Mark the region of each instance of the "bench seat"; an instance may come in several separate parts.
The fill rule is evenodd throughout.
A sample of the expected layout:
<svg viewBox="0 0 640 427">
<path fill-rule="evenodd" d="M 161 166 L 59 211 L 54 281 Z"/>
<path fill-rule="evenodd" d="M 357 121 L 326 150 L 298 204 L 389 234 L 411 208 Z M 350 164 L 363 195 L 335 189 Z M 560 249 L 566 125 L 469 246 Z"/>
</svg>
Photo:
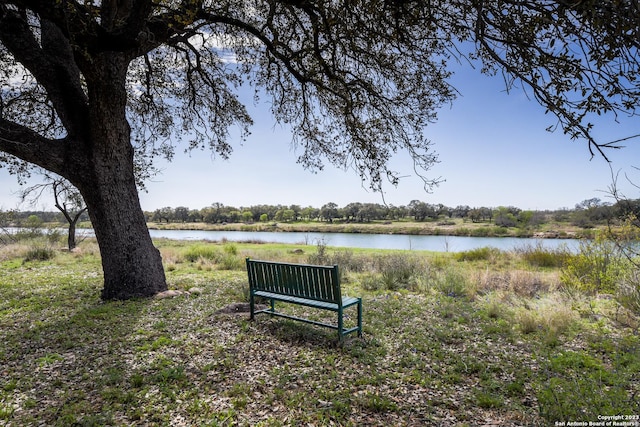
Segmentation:
<svg viewBox="0 0 640 427">
<path fill-rule="evenodd" d="M 337 330 L 339 339 L 342 342 L 345 335 L 356 331 L 362 337 L 362 303 L 361 298 L 351 297 L 342 297 L 339 280 L 338 266 L 318 266 L 302 264 L 280 263 L 269 261 L 253 260 L 247 257 L 246 262 L 250 291 L 250 319 L 254 319 L 255 314 L 266 313 L 270 315 L 292 319 Z M 295 304 L 330 311 L 337 313 L 337 325 L 289 315 L 275 310 L 275 301 Z M 344 328 L 344 309 L 353 306 L 357 308 L 357 326 L 349 328 Z M 258 296 L 270 301 L 270 307 L 255 311 L 255 300 Z"/>
<path fill-rule="evenodd" d="M 340 309 L 340 305 L 336 303 L 327 302 L 304 298 L 285 295 L 263 291 L 256 291 L 254 295 L 265 298 L 312 307 L 334 311 L 338 311 Z M 360 299 L 353 297 L 342 297 L 342 308 L 346 308 L 352 305 L 359 303 Z"/>
</svg>

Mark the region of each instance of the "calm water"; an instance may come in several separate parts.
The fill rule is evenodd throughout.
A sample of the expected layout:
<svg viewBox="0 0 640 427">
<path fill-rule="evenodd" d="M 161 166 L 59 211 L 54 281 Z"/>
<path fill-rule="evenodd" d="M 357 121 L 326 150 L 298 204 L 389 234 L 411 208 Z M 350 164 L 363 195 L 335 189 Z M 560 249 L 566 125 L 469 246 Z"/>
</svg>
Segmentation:
<svg viewBox="0 0 640 427">
<path fill-rule="evenodd" d="M 245 241 L 256 241 L 295 244 L 315 245 L 322 241 L 326 246 L 383 249 L 424 250 L 446 252 L 459 252 L 484 247 L 494 247 L 501 250 L 510 250 L 539 244 L 546 248 L 553 249 L 564 246 L 571 250 L 576 250 L 580 242 L 569 239 L 553 239 L 468 237 L 446 236 L 419 236 L 376 234 L 330 233 L 279 232 L 209 231 L 189 230 L 149 230 L 152 238 L 165 238 L 178 240 Z"/>
<path fill-rule="evenodd" d="M 255 241 L 307 245 L 316 245 L 321 242 L 328 246 L 339 247 L 382 249 L 417 250 L 423 250 L 445 252 L 458 252 L 485 247 L 492 247 L 506 251 L 531 246 L 540 245 L 545 248 L 552 249 L 564 247 L 574 252 L 578 249 L 580 242 L 574 239 L 543 239 L 499 237 L 418 236 L 414 235 L 370 234 L 336 233 L 298 232 L 254 232 L 232 231 L 176 230 L 153 230 L 149 232 L 152 238 L 164 238 L 176 240 L 244 241 Z M 77 229 L 77 236 L 93 236 L 93 229 Z M 14 234 L 19 228 L 10 227 L 4 230 Z M 68 231 L 62 228 L 58 230 L 63 234 Z"/>
</svg>

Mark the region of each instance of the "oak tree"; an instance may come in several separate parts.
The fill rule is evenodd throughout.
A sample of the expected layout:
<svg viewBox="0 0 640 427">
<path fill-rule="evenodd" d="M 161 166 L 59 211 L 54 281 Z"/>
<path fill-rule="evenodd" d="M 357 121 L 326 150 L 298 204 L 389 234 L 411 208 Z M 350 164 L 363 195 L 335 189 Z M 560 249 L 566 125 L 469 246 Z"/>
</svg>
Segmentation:
<svg viewBox="0 0 640 427">
<path fill-rule="evenodd" d="M 638 2 L 633 0 L 448 0 L 155 0 L 0 0 L 0 162 L 16 173 L 24 173 L 34 164 L 65 178 L 77 188 L 85 200 L 101 252 L 104 275 L 103 299 L 117 299 L 152 295 L 167 288 L 159 251 L 152 245 L 135 187 L 152 167 L 155 156 L 171 157 L 183 136 L 189 149 L 209 148 L 226 159 L 232 151 L 231 128 L 237 127 L 244 138 L 252 121 L 237 95 L 238 86 L 250 84 L 269 97 L 274 120 L 290 126 L 301 164 L 310 169 L 321 169 L 325 160 L 342 167 L 352 167 L 378 191 L 387 178 L 395 184 L 399 177 L 386 165 L 397 150 L 408 150 L 427 187 L 436 183 L 424 173 L 437 160 L 423 128 L 435 119 L 438 108 L 454 99 L 456 91 L 449 83 L 449 60 L 481 61 L 484 73 L 503 73 L 508 87 L 521 86 L 558 118 L 558 125 L 573 137 L 586 139 L 591 150 L 598 153 L 618 142 L 594 140 L 590 123 L 593 113 L 634 114 L 638 101 Z"/>
</svg>

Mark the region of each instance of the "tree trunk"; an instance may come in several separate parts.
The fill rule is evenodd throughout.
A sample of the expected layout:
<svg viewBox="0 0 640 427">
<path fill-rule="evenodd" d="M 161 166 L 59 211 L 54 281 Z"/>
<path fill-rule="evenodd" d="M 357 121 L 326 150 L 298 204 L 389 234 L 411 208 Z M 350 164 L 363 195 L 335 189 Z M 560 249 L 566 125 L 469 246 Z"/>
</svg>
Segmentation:
<svg viewBox="0 0 640 427">
<path fill-rule="evenodd" d="M 125 299 L 150 296 L 167 289 L 164 271 L 159 251 L 153 246 L 140 205 L 134 179 L 127 180 L 107 169 L 97 171 L 100 182 L 90 195 L 85 195 L 96 237 L 100 248 L 104 277 L 103 299 Z"/>
<path fill-rule="evenodd" d="M 88 137 L 83 148 L 86 158 L 68 178 L 73 182 L 83 195 L 101 253 L 104 278 L 103 299 L 125 299 L 150 296 L 167 289 L 166 281 L 160 253 L 153 245 L 140 204 L 134 174 L 133 149 L 130 139 L 130 128 L 125 115 L 126 95 L 124 82 L 128 63 L 124 55 L 117 53 L 105 53 L 96 59 L 96 74 L 87 78 L 89 101 L 89 116 Z"/>
<path fill-rule="evenodd" d="M 82 214 L 87 208 L 84 208 L 73 217 L 75 218 L 70 218 L 72 217 L 65 212 L 65 217 L 67 217 L 68 223 L 68 249 L 71 253 L 77 246 L 76 235 L 77 222 Z"/>
<path fill-rule="evenodd" d="M 69 222 L 68 231 L 68 239 L 67 237 L 68 245 L 68 249 L 70 252 L 74 250 L 77 246 L 76 241 L 76 221 L 71 221 L 73 222 Z"/>
</svg>

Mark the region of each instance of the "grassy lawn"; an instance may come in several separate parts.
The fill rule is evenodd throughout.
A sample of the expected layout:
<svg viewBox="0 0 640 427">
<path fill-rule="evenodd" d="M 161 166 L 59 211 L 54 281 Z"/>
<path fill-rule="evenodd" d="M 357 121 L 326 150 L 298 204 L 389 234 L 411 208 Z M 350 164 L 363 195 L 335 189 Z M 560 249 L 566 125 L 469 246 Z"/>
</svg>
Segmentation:
<svg viewBox="0 0 640 427">
<path fill-rule="evenodd" d="M 170 298 L 104 303 L 99 298 L 102 281 L 97 245 L 85 240 L 75 252 L 51 251 L 48 256 L 34 257 L 34 242 L 0 247 L 0 425 L 118 426 L 125 425 L 208 426 L 353 425 L 470 425 L 551 425 L 559 421 L 598 421 L 598 415 L 640 415 L 640 342 L 637 318 L 621 308 L 608 295 L 590 296 L 565 291 L 559 284 L 557 267 L 532 267 L 520 254 L 492 252 L 482 258 L 445 253 L 345 250 L 298 245 L 187 242 L 159 241 L 171 289 L 193 292 Z M 293 262 L 330 261 L 342 267 L 344 294 L 364 297 L 364 337 L 349 337 L 341 348 L 332 330 L 262 315 L 250 323 L 247 313 L 219 312 L 232 303 L 245 302 L 248 284 L 243 269 L 244 256 Z M 326 315 L 291 306 L 291 311 L 321 318 Z"/>
</svg>

